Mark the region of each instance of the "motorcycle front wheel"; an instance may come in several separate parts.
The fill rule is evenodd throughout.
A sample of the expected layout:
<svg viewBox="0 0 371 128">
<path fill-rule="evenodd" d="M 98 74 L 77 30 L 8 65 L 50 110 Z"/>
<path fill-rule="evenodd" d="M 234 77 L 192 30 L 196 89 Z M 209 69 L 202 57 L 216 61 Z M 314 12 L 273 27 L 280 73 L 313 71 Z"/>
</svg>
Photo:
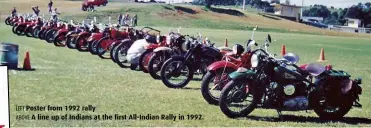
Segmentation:
<svg viewBox="0 0 371 128">
<path fill-rule="evenodd" d="M 186 86 L 190 81 L 193 77 L 194 73 L 190 65 L 185 62 L 184 59 L 178 58 L 171 58 L 167 60 L 161 68 L 160 74 L 162 82 L 168 87 L 171 88 L 182 88 Z"/>
<path fill-rule="evenodd" d="M 210 104 L 214 105 L 218 105 L 219 104 L 219 100 L 220 94 L 222 90 L 229 81 L 232 79 L 227 75 L 231 73 L 236 70 L 233 68 L 227 67 L 229 68 L 221 68 L 214 71 L 208 71 L 204 77 L 203 78 L 201 85 L 201 92 L 204 99 Z"/>
<path fill-rule="evenodd" d="M 155 79 L 159 79 L 161 78 L 160 75 L 161 68 L 165 61 L 168 60 L 169 57 L 166 55 L 162 55 L 158 52 L 153 55 L 152 56 L 149 61 L 148 64 L 148 71 L 152 78 Z"/>
<path fill-rule="evenodd" d="M 152 50 L 147 50 L 143 53 L 142 54 L 139 58 L 139 66 L 141 70 L 145 73 L 148 73 L 148 67 L 149 57 L 150 59 L 153 54 L 153 50 L 151 49 Z"/>
<path fill-rule="evenodd" d="M 122 68 L 128 68 L 132 65 L 128 62 L 127 57 L 127 53 L 132 43 L 132 41 L 130 40 L 126 40 L 122 42 L 117 48 L 115 52 L 115 57 L 117 61 L 115 62 Z"/>
<path fill-rule="evenodd" d="M 232 80 L 233 81 L 230 81 L 222 91 L 220 97 L 219 106 L 221 110 L 227 117 L 231 118 L 244 117 L 250 114 L 257 106 L 258 101 L 260 100 L 256 94 L 255 90 L 248 84 L 244 82 Z"/>
<path fill-rule="evenodd" d="M 71 49 L 76 49 L 76 36 L 67 36 L 66 42 L 66 46 Z"/>
</svg>

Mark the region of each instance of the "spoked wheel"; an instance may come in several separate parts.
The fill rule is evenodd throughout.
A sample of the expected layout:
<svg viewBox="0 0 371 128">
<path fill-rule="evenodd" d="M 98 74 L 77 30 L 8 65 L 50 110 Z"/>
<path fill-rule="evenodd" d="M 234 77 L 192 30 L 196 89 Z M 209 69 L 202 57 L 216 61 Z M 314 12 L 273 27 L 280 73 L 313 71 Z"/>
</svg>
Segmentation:
<svg viewBox="0 0 371 128">
<path fill-rule="evenodd" d="M 169 60 L 169 56 L 165 54 L 162 54 L 158 52 L 151 56 L 151 57 L 148 63 L 148 71 L 152 78 L 155 79 L 161 79 L 160 73 L 162 66 L 165 62 L 168 58 Z"/>
<path fill-rule="evenodd" d="M 6 26 L 7 25 L 10 25 L 10 17 L 7 17 L 5 21 Z"/>
<path fill-rule="evenodd" d="M 57 31 L 54 29 L 50 29 L 52 30 L 47 31 L 45 35 L 45 40 L 49 43 L 53 43 L 54 41 L 54 37 Z"/>
<path fill-rule="evenodd" d="M 76 40 L 76 49 L 79 51 L 87 51 L 88 49 L 87 44 L 87 40 L 88 36 L 78 36 Z"/>
<path fill-rule="evenodd" d="M 15 28 L 17 29 L 15 30 L 17 35 L 21 36 L 25 35 L 24 30 L 25 32 L 25 27 L 27 27 L 22 25 Z"/>
<path fill-rule="evenodd" d="M 315 92 L 315 94 L 311 96 L 313 96 L 313 107 L 315 112 L 321 119 L 326 120 L 340 120 L 344 117 L 343 116 L 347 114 L 352 107 L 353 103 L 355 100 L 355 98 L 352 98 L 352 94 L 350 93 L 349 93 L 346 95 L 340 94 L 341 92 L 337 95 L 333 93 L 323 93 Z M 335 91 L 333 90 L 332 90 L 333 92 Z"/>
<path fill-rule="evenodd" d="M 32 32 L 34 38 L 39 38 L 40 29 L 42 28 L 39 27 L 35 27 Z"/>
<path fill-rule="evenodd" d="M 162 82 L 168 87 L 171 88 L 182 88 L 186 86 L 193 77 L 193 71 L 190 65 L 186 63 L 185 63 L 184 59 L 176 58 L 171 58 L 165 62 L 161 69 L 161 73 L 160 74 Z"/>
<path fill-rule="evenodd" d="M 71 49 L 76 49 L 76 36 L 68 36 L 66 40 L 66 46 Z"/>
<path fill-rule="evenodd" d="M 153 54 L 153 50 L 151 49 L 149 50 L 147 50 L 143 53 L 142 54 L 139 58 L 139 64 L 140 70 L 141 68 L 144 73 L 148 73 L 148 64 L 150 59 Z"/>
<path fill-rule="evenodd" d="M 12 32 L 15 34 L 17 34 L 16 30 L 18 26 L 16 25 L 15 24 L 12 28 Z"/>
<path fill-rule="evenodd" d="M 58 47 L 64 47 L 65 46 L 67 41 L 65 37 L 65 34 L 59 34 L 55 37 L 54 41 L 54 45 Z"/>
<path fill-rule="evenodd" d="M 116 57 L 115 59 L 115 54 L 118 47 L 121 43 L 115 42 L 110 50 L 110 57 L 112 61 L 116 63 L 117 61 Z"/>
<path fill-rule="evenodd" d="M 96 47 L 97 55 L 102 59 L 109 59 L 110 57 L 109 52 L 106 52 L 108 51 L 106 50 L 110 48 L 106 48 L 111 46 L 106 46 L 113 40 L 111 40 L 107 38 L 102 38 L 102 39 L 98 41 L 98 43 Z"/>
<path fill-rule="evenodd" d="M 28 27 L 27 29 L 26 27 L 25 34 L 27 37 L 33 37 L 32 31 L 33 33 L 32 27 Z"/>
<path fill-rule="evenodd" d="M 88 48 L 89 52 L 93 55 L 96 55 L 97 53 L 96 48 L 98 44 L 98 42 L 99 41 L 95 40 L 90 44 L 89 43 Z"/>
<path fill-rule="evenodd" d="M 229 81 L 232 79 L 227 75 L 231 73 L 235 70 L 232 68 L 225 68 L 227 69 L 222 68 L 215 71 L 208 71 L 204 77 L 201 84 L 201 91 L 202 95 L 204 98 L 209 104 L 218 105 L 219 103 L 220 94 L 222 90 Z"/>
<path fill-rule="evenodd" d="M 116 62 L 120 67 L 124 68 L 128 68 L 132 65 L 128 62 L 127 58 L 127 55 L 128 49 L 131 47 L 127 45 L 128 44 L 122 43 L 117 47 L 117 49 L 115 53 L 115 57 L 117 61 Z"/>
<path fill-rule="evenodd" d="M 47 30 L 43 29 L 45 30 L 41 30 L 39 33 L 39 37 L 38 35 L 39 39 L 44 40 L 45 40 L 45 31 Z"/>
<path fill-rule="evenodd" d="M 231 118 L 242 117 L 249 115 L 257 106 L 257 103 L 259 99 L 257 95 L 255 93 L 254 89 L 248 84 L 244 82 L 232 80 L 226 86 L 222 91 L 220 97 L 219 105 L 222 112 L 227 116 Z"/>
</svg>

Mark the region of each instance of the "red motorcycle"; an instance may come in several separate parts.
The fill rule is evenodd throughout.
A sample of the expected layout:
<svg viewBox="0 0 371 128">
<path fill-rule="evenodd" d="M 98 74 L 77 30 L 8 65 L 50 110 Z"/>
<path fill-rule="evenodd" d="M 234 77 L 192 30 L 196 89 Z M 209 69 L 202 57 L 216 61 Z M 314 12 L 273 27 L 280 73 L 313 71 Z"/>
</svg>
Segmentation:
<svg viewBox="0 0 371 128">
<path fill-rule="evenodd" d="M 247 46 L 246 51 L 245 50 L 242 45 L 237 44 L 233 47 L 233 51 L 234 52 L 226 53 L 221 61 L 219 61 L 215 62 L 208 66 L 206 75 L 203 78 L 201 85 L 201 91 L 202 95 L 206 101 L 210 104 L 218 105 L 219 101 L 219 96 L 220 92 L 223 88 L 229 81 L 229 79 L 228 74 L 229 74 L 235 71 L 240 67 L 243 67 L 249 69 L 251 66 L 250 60 L 251 58 L 251 52 L 250 47 L 252 46 Z M 211 87 L 210 85 L 211 82 Z"/>
<path fill-rule="evenodd" d="M 167 37 L 165 36 L 157 36 L 157 38 L 159 38 L 157 42 L 158 42 L 158 44 L 154 44 L 152 43 L 145 47 L 146 51 L 143 53 L 142 54 L 139 59 L 139 66 L 141 70 L 145 73 L 148 73 L 148 64 L 151 57 L 154 53 L 154 50 L 157 48 L 162 47 L 166 47 L 167 45 L 166 41 Z"/>
<path fill-rule="evenodd" d="M 14 23 L 18 22 L 20 17 L 21 16 L 8 16 L 5 20 L 5 24 L 7 25 L 14 26 Z"/>
<path fill-rule="evenodd" d="M 45 35 L 47 31 L 53 28 L 56 28 L 57 26 L 57 24 L 55 22 L 49 21 L 45 24 L 43 24 L 45 25 L 41 27 L 39 32 L 38 35 L 39 39 L 44 40 L 46 39 L 46 35 Z"/>
<path fill-rule="evenodd" d="M 90 26 L 88 31 L 84 31 L 78 34 L 78 35 L 76 39 L 76 49 L 79 51 L 88 51 L 88 41 L 87 41 L 90 36 L 94 33 L 100 33 L 100 31 L 98 27 L 94 24 L 91 26 Z"/>
<path fill-rule="evenodd" d="M 56 35 L 57 31 L 61 30 L 62 29 L 66 28 L 66 25 L 68 25 L 62 22 L 57 22 L 57 25 L 54 27 L 49 28 L 45 33 L 45 40 L 49 43 L 54 43 L 54 39 Z"/>
<path fill-rule="evenodd" d="M 133 32 L 131 31 L 134 29 L 127 28 L 123 31 L 119 31 L 120 26 L 116 26 L 116 28 L 110 27 L 109 34 L 106 36 L 102 38 L 97 42 L 96 51 L 98 56 L 103 59 L 107 59 L 111 57 L 112 56 L 106 56 L 105 53 L 110 52 L 113 47 L 115 44 L 121 42 L 125 39 L 130 39 L 130 38 L 129 34 Z"/>
<path fill-rule="evenodd" d="M 77 26 L 76 26 L 72 24 L 66 24 L 65 27 L 62 28 L 57 31 L 54 38 L 54 42 L 53 40 L 55 46 L 60 47 L 64 47 L 66 45 L 67 39 L 67 33 L 75 30 Z"/>
<path fill-rule="evenodd" d="M 25 20 L 24 22 L 20 22 L 16 23 L 17 24 L 13 26 L 13 27 L 15 34 L 22 36 L 23 36 L 27 34 L 31 34 L 29 33 L 27 32 L 32 30 L 26 28 L 33 28 L 29 26 L 33 26 L 37 24 L 37 21 L 33 20 Z M 26 35 L 29 36 L 29 37 L 33 35 Z"/>
<path fill-rule="evenodd" d="M 33 21 L 33 23 L 32 24 L 28 24 L 25 29 L 24 32 L 27 37 L 34 37 L 33 31 L 34 33 L 34 28 L 37 28 L 34 26 L 42 26 L 43 24 L 43 22 L 41 18 L 37 18 L 37 20 Z"/>
</svg>

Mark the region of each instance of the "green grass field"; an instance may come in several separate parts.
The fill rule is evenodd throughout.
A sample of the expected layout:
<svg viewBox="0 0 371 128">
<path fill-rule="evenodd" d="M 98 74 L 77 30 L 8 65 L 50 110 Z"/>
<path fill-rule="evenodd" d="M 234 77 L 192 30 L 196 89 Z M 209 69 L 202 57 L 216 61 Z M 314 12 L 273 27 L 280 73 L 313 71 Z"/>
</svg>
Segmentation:
<svg viewBox="0 0 371 128">
<path fill-rule="evenodd" d="M 19 68 L 23 63 L 23 59 L 26 51 L 30 52 L 32 66 L 36 71 L 9 71 L 11 126 L 16 127 L 34 126 L 45 127 L 58 126 L 62 127 L 83 126 L 100 126 L 104 127 L 127 126 L 243 126 L 300 127 L 349 126 L 353 127 L 364 126 L 371 127 L 371 101 L 367 98 L 370 97 L 371 86 L 371 69 L 368 62 L 371 62 L 371 40 L 369 35 L 359 35 L 347 33 L 339 33 L 322 30 L 306 26 L 293 22 L 281 20 L 277 21 L 259 16 L 249 9 L 246 13 L 247 18 L 202 11 L 195 6 L 183 5 L 181 6 L 192 8 L 201 13 L 177 15 L 174 6 L 135 4 L 109 4 L 108 8 L 99 8 L 97 12 L 85 13 L 75 13 L 67 10 L 74 4 L 65 2 L 65 6 L 69 7 L 63 14 L 64 19 L 75 19 L 80 20 L 89 17 L 97 16 L 99 20 L 106 21 L 108 15 L 116 16 L 118 12 L 138 13 L 139 17 L 139 25 L 147 25 L 159 29 L 164 33 L 179 26 L 182 26 L 181 33 L 195 35 L 200 32 L 218 46 L 222 46 L 227 37 L 230 47 L 235 43 L 243 44 L 250 38 L 252 33 L 249 27 L 257 25 L 264 27 L 254 34 L 258 44 L 262 44 L 268 34 L 271 34 L 273 42 L 270 47 L 270 52 L 280 54 L 281 46 L 285 43 L 287 52 L 294 52 L 300 56 L 300 64 L 315 62 L 319 57 L 321 48 L 324 48 L 327 62 L 322 64 L 332 64 L 334 69 L 341 69 L 350 73 L 353 78 L 363 77 L 363 93 L 360 98 L 363 109 L 356 108 L 351 110 L 341 122 L 322 122 L 313 111 L 289 112 L 284 112 L 284 121 L 279 120 L 276 110 L 270 110 L 256 109 L 248 118 L 229 119 L 220 111 L 219 106 L 209 105 L 203 98 L 199 88 L 202 81 L 193 81 L 184 89 L 168 89 L 161 81 L 152 79 L 149 75 L 139 71 L 133 71 L 121 68 L 110 60 L 104 60 L 85 52 L 80 52 L 66 48 L 59 48 L 38 39 L 17 36 L 11 32 L 11 27 L 5 25 L 1 20 L 0 27 L 0 42 L 11 42 L 19 45 Z M 60 115 L 71 114 L 94 115 L 109 114 L 107 115 L 119 114 L 124 115 L 137 114 L 148 115 L 172 114 L 176 115 L 199 114 L 203 116 L 203 120 L 149 121 L 121 121 L 70 121 L 32 121 L 16 120 L 16 115 L 30 115 L 28 114 Z M 78 105 L 92 105 L 97 107 L 95 112 L 50 112 L 30 112 L 16 111 L 15 105 L 51 105 L 55 106 Z M 140 7 L 149 7 L 151 10 L 141 10 Z M 22 3 L 25 7 L 28 3 Z M 117 17 L 113 17 L 114 22 Z M 290 30 L 299 30 L 294 32 Z"/>
<path fill-rule="evenodd" d="M 189 89 L 170 89 L 164 86 L 161 81 L 153 80 L 148 74 L 121 68 L 110 60 L 103 60 L 95 56 L 66 48 L 58 48 L 53 45 L 36 39 L 17 36 L 11 32 L 11 27 L 1 24 L 0 31 L 0 39 L 5 42 L 17 43 L 20 47 L 19 58 L 20 67 L 26 50 L 30 51 L 32 67 L 37 71 L 10 71 L 9 76 L 11 107 L 11 126 L 21 127 L 26 126 L 287 126 L 371 126 L 371 114 L 369 96 L 371 75 L 369 66 L 371 50 L 369 39 L 357 38 L 348 38 L 312 35 L 297 34 L 270 33 L 274 41 L 270 48 L 270 52 L 279 54 L 281 45 L 285 44 L 288 52 L 297 53 L 301 58 L 300 63 L 315 62 L 318 58 L 321 47 L 325 49 L 327 64 L 333 64 L 335 69 L 342 69 L 350 73 L 355 77 L 363 77 L 364 81 L 361 102 L 365 107 L 361 109 L 352 109 L 341 122 L 322 123 L 313 111 L 305 112 L 284 112 L 285 121 L 280 121 L 275 110 L 256 109 L 249 118 L 229 119 L 220 111 L 218 106 L 213 106 L 206 103 L 202 97 L 199 89 L 201 81 L 193 81 L 188 85 Z M 35 114 L 57 115 L 74 114 L 95 114 L 173 114 L 177 115 L 198 114 L 203 115 L 203 120 L 163 121 L 19 121 L 15 119 L 16 115 Z M 251 35 L 250 31 L 204 29 L 187 28 L 181 30 L 185 34 L 194 34 L 200 32 L 222 47 L 225 38 L 229 38 L 230 46 L 235 43 L 243 44 Z M 15 105 L 53 105 L 57 106 L 74 105 L 90 105 L 97 106 L 96 112 L 23 112 L 15 111 Z M 261 44 L 268 33 L 264 32 L 257 32 L 255 38 Z M 170 28 L 162 27 L 158 29 L 166 31 Z"/>
</svg>

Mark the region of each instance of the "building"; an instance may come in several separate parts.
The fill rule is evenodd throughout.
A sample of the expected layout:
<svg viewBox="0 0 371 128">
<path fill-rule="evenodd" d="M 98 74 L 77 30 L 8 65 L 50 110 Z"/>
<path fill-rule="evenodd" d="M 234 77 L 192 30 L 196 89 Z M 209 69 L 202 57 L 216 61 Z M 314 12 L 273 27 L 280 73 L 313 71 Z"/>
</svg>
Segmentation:
<svg viewBox="0 0 371 128">
<path fill-rule="evenodd" d="M 346 22 L 345 26 L 352 27 L 353 28 L 357 28 L 362 27 L 361 24 L 361 20 L 359 19 L 346 18 Z"/>
<path fill-rule="evenodd" d="M 273 5 L 275 8 L 275 13 L 273 14 L 285 17 L 295 18 L 299 16 L 297 15 L 300 15 L 302 6 L 291 5 L 281 4 L 273 4 Z"/>
</svg>

